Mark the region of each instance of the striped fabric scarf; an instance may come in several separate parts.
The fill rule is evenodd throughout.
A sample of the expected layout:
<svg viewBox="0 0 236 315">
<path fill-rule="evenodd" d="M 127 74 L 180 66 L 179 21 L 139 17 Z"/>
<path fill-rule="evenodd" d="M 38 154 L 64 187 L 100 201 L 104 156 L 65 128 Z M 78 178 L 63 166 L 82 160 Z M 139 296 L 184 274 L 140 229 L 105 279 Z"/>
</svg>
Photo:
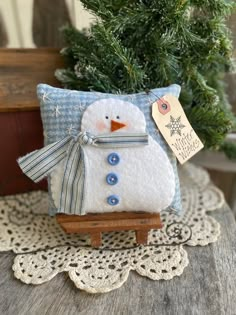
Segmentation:
<svg viewBox="0 0 236 315">
<path fill-rule="evenodd" d="M 118 133 L 94 136 L 86 132 L 81 132 L 77 137 L 73 136 L 66 137 L 43 148 L 18 159 L 18 164 L 24 173 L 35 182 L 38 182 L 51 173 L 53 170 L 61 161 L 65 160 L 64 167 L 64 174 L 61 187 L 60 196 L 60 205 L 58 211 L 60 213 L 84 215 L 85 214 L 83 210 L 84 190 L 86 174 L 84 159 L 84 145 L 90 145 L 105 148 L 126 148 L 145 145 L 148 145 L 148 134 L 144 133 Z"/>
</svg>

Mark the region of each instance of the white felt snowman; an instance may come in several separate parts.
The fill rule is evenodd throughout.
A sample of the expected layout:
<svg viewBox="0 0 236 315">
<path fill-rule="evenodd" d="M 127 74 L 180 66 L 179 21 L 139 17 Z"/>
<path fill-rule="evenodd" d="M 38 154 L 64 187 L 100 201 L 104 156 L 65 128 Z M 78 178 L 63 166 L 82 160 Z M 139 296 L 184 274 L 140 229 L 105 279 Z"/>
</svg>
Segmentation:
<svg viewBox="0 0 236 315">
<path fill-rule="evenodd" d="M 84 160 L 86 172 L 84 192 L 84 202 L 83 207 L 85 213 L 96 213 L 120 211 L 134 211 L 159 212 L 171 205 L 175 192 L 175 178 L 172 166 L 165 152 L 158 143 L 149 135 L 149 144 L 145 146 L 141 146 L 125 148 L 104 148 L 88 145 L 84 147 Z M 114 133 L 146 133 L 146 122 L 143 113 L 134 105 L 129 102 L 113 99 L 103 99 L 95 102 L 86 109 L 83 115 L 81 125 L 81 131 L 85 131 L 95 135 Z M 63 175 L 63 162 L 51 173 L 51 189 L 54 202 L 57 208 L 59 207 L 60 194 Z"/>
</svg>

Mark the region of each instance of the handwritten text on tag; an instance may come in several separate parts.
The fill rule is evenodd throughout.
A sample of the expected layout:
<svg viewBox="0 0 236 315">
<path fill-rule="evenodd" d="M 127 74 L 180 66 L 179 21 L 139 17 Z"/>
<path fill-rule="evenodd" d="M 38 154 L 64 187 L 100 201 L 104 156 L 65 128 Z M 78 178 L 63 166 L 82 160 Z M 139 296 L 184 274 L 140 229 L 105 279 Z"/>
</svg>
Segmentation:
<svg viewBox="0 0 236 315">
<path fill-rule="evenodd" d="M 188 160 L 198 152 L 204 147 L 201 141 L 193 129 L 190 124 L 178 99 L 171 95 L 166 95 L 161 98 L 152 104 L 152 116 L 157 126 L 161 133 L 181 164 L 185 163 Z"/>
</svg>

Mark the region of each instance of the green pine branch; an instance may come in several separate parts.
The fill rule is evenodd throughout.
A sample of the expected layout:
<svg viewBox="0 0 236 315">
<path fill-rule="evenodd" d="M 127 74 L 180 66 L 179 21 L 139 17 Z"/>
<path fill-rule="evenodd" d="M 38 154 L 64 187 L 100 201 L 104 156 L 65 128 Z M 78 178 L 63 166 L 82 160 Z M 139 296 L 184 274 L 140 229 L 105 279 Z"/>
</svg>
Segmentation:
<svg viewBox="0 0 236 315">
<path fill-rule="evenodd" d="M 80 31 L 68 26 L 63 29 L 64 35 L 67 41 L 67 46 L 61 51 L 66 61 L 67 69 L 58 69 L 55 76 L 68 88 L 116 93 L 132 93 L 176 83 L 182 85 L 182 91 L 180 99 L 188 117 L 194 128 L 207 148 L 223 150 L 232 157 L 234 150 L 233 146 L 225 141 L 225 136 L 235 127 L 235 119 L 230 112 L 228 100 L 223 82 L 224 74 L 233 68 L 232 55 L 232 41 L 230 32 L 226 25 L 226 20 L 235 5 L 234 1 L 225 0 L 102 0 L 81 0 L 85 7 L 93 14 L 98 17 L 90 30 Z"/>
</svg>

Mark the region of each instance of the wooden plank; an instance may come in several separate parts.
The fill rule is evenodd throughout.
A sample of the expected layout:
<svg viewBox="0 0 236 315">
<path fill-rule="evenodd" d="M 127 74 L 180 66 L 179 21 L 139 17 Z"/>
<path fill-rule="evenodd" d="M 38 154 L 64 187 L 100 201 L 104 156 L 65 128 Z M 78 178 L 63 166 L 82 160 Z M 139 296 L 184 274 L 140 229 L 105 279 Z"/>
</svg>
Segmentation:
<svg viewBox="0 0 236 315">
<path fill-rule="evenodd" d="M 38 83 L 47 83 L 55 86 L 59 86 L 59 83 L 54 76 L 54 73 L 57 68 L 63 67 L 63 60 L 59 53 L 59 50 L 49 48 L 45 49 L 0 49 L 0 71 L 1 75 L 0 80 L 0 112 L 19 111 L 26 111 L 39 110 L 39 105 L 36 94 L 36 87 Z"/>
<path fill-rule="evenodd" d="M 221 236 L 218 242 L 209 246 L 199 247 L 186 247 L 190 263 L 181 276 L 168 281 L 155 281 L 139 276 L 135 272 L 131 272 L 127 281 L 122 287 L 109 293 L 93 295 L 82 292 L 75 287 L 66 273 L 60 273 L 48 282 L 37 286 L 24 284 L 14 278 L 11 268 L 15 254 L 5 253 L 0 253 L 0 285 L 1 289 L 0 300 L 0 314 L 9 315 L 16 314 L 25 315 L 34 314 L 47 315 L 51 314 L 64 315 L 111 315 L 115 314 L 132 315 L 142 314 L 153 315 L 235 315 L 236 305 L 235 293 L 236 289 L 236 273 L 234 272 L 236 264 L 236 226 L 234 218 L 229 208 L 225 206 L 224 208 L 212 214 L 221 225 Z"/>
<path fill-rule="evenodd" d="M 43 136 L 42 123 L 40 117 L 40 113 L 35 111 L 26 111 L 28 112 L 0 113 L 0 148 L 2 148 L 2 154 L 0 154 L 0 195 L 16 194 L 33 190 L 45 189 L 47 186 L 45 180 L 37 184 L 30 180 L 27 176 L 23 174 L 16 161 L 18 158 L 43 146 Z"/>
<path fill-rule="evenodd" d="M 148 229 L 161 228 L 162 226 L 159 218 L 155 218 L 157 219 L 132 219 L 112 221 L 99 221 L 77 222 L 73 222 L 60 223 L 61 227 L 68 233 L 79 233 L 102 232 L 114 231 L 133 230 L 144 230 Z"/>
<path fill-rule="evenodd" d="M 91 242 L 92 247 L 98 247 L 102 245 L 101 232 L 133 230 L 136 231 L 136 238 L 138 244 L 147 244 L 148 236 L 148 231 L 152 229 L 158 229 L 163 227 L 159 213 L 155 214 L 134 212 L 115 212 L 111 213 L 95 214 L 90 214 L 82 216 L 58 214 L 56 217 L 58 222 L 66 233 L 82 233 L 90 234 Z"/>
<path fill-rule="evenodd" d="M 130 219 L 135 218 L 133 219 L 151 218 L 155 218 L 160 217 L 158 213 L 138 212 L 112 212 L 110 213 L 105 213 L 89 214 L 81 216 L 77 215 L 73 215 L 57 214 L 57 220 L 59 223 L 66 222 L 72 222 L 70 221 L 76 222 L 94 221 L 93 220 L 99 221 L 106 220 L 106 221 L 111 220 L 126 219 Z"/>
<path fill-rule="evenodd" d="M 75 215 L 70 215 L 58 214 L 56 217 L 58 222 L 66 233 L 83 233 L 116 231 L 129 230 L 149 230 L 155 228 L 161 228 L 162 225 L 159 213 L 153 214 L 142 212 L 111 212 L 113 213 L 90 214 L 81 216 Z"/>
<path fill-rule="evenodd" d="M 54 72 L 57 67 L 62 65 L 62 59 L 59 54 L 59 50 L 51 49 L 0 49 L 0 70 L 1 74 L 0 79 L 0 146 L 4 151 L 0 156 L 0 195 L 20 193 L 36 189 L 46 189 L 45 181 L 39 184 L 35 184 L 22 173 L 16 162 L 19 157 L 43 146 L 43 132 L 39 109 L 39 104 L 36 93 L 36 87 L 38 83 L 42 82 L 54 85 L 58 85 L 58 81 L 54 78 Z"/>
</svg>

